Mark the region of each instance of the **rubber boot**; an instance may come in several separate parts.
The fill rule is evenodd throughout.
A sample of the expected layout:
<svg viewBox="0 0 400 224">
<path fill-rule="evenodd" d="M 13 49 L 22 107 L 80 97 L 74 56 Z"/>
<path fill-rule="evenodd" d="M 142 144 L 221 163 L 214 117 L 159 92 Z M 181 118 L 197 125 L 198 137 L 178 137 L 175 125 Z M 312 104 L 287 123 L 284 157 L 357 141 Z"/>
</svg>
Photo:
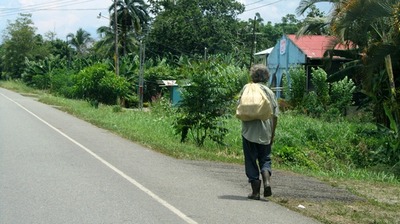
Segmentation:
<svg viewBox="0 0 400 224">
<path fill-rule="evenodd" d="M 272 195 L 272 192 L 270 184 L 270 175 L 269 171 L 266 171 L 261 173 L 262 175 L 264 191 L 264 197 L 268 197 Z"/>
<path fill-rule="evenodd" d="M 260 192 L 261 184 L 261 180 L 255 180 L 251 181 L 251 183 L 252 193 L 248 195 L 248 198 L 251 199 L 256 200 L 260 200 Z"/>
</svg>

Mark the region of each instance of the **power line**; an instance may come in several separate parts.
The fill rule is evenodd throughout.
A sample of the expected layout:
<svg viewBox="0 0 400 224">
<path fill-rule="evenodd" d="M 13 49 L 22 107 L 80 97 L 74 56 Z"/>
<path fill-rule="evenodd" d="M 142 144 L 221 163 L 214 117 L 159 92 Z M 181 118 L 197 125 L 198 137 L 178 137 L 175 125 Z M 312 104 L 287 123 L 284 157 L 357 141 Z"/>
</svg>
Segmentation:
<svg viewBox="0 0 400 224">
<path fill-rule="evenodd" d="M 62 11 L 75 10 L 73 9 L 62 9 L 59 7 L 65 7 L 80 4 L 90 2 L 95 0 L 62 0 L 60 1 L 56 1 L 25 6 L 26 7 L 16 8 L 1 8 L 0 11 L 0 16 L 8 16 L 23 13 L 30 13 L 38 11 L 46 11 L 57 10 Z M 74 9 L 77 10 L 100 10 L 98 9 Z"/>
<path fill-rule="evenodd" d="M 42 10 L 49 11 L 88 11 L 103 10 L 108 10 L 108 8 L 84 8 L 86 9 L 78 8 L 72 8 L 70 9 L 44 9 Z"/>
<path fill-rule="evenodd" d="M 33 5 L 28 5 L 24 7 L 20 8 L 15 7 L 13 8 L 0 8 L 0 10 L 7 11 L 13 11 L 11 10 L 17 11 L 25 8 L 26 9 L 32 8 L 33 10 L 36 7 L 45 7 L 47 5 L 55 3 L 61 3 L 67 0 L 59 0 L 61 1 L 56 1 L 44 3 L 40 3 Z M 66 1 L 70 1 L 72 0 L 68 0 Z M 75 1 L 77 0 L 73 0 L 71 1 Z"/>
<path fill-rule="evenodd" d="M 107 9 L 108 11 L 108 8 L 76 8 L 60 9 L 50 9 L 46 8 L 44 9 L 35 9 L 35 11 L 85 11 L 102 10 Z"/>
<path fill-rule="evenodd" d="M 246 10 L 243 12 L 246 12 L 254 10 L 265 7 L 271 5 L 275 4 L 279 2 L 283 1 L 285 0 L 277 0 L 277 1 L 262 5 L 251 9 Z"/>
<path fill-rule="evenodd" d="M 258 1 L 251 3 L 250 3 L 244 6 L 247 6 L 245 7 L 252 5 L 253 5 L 260 2 L 265 1 L 263 0 L 258 0 Z"/>
<path fill-rule="evenodd" d="M 8 11 L 13 11 L 30 10 L 34 10 L 38 8 L 45 7 L 54 7 L 58 5 L 62 5 L 70 3 L 75 3 L 73 2 L 79 3 L 81 3 L 76 1 L 78 0 L 59 0 L 61 1 L 56 1 L 43 3 L 39 3 L 34 5 L 29 5 L 19 8 L 3 8 L 3 10 Z"/>
</svg>

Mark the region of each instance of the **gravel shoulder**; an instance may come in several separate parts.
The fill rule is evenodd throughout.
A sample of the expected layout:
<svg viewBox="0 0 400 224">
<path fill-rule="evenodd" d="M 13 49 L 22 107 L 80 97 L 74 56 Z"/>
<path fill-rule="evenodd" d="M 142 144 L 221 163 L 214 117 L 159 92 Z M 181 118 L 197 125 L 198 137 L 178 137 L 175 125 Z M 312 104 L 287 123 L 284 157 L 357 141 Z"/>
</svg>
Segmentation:
<svg viewBox="0 0 400 224">
<path fill-rule="evenodd" d="M 329 184 L 312 177 L 309 177 L 286 171 L 280 170 L 274 170 L 271 178 L 271 182 L 273 193 L 273 197 L 297 199 L 298 200 L 322 201 L 327 200 L 334 200 L 338 201 L 349 202 L 362 199 L 353 194 L 343 187 L 333 186 Z M 187 161 L 187 162 L 201 167 L 208 172 L 212 172 L 216 179 L 232 182 L 232 184 L 242 187 L 246 193 L 250 190 L 250 186 L 247 182 L 247 178 L 246 178 L 243 165 L 229 164 L 220 163 L 205 161 Z"/>
</svg>

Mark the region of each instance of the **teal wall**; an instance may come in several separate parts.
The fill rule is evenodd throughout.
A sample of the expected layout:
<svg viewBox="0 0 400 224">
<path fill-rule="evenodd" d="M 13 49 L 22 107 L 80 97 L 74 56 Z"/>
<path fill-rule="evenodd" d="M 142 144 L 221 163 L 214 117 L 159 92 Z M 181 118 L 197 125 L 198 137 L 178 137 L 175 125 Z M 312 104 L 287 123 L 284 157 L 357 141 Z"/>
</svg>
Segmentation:
<svg viewBox="0 0 400 224">
<path fill-rule="evenodd" d="M 280 98 L 282 89 L 282 78 L 286 75 L 288 81 L 290 84 L 290 78 L 288 74 L 289 69 L 294 66 L 304 64 L 306 63 L 306 55 L 288 38 L 284 35 L 281 39 L 278 40 L 272 51 L 268 56 L 267 65 L 270 73 L 270 77 L 269 82 L 271 88 L 275 91 L 277 98 Z"/>
</svg>

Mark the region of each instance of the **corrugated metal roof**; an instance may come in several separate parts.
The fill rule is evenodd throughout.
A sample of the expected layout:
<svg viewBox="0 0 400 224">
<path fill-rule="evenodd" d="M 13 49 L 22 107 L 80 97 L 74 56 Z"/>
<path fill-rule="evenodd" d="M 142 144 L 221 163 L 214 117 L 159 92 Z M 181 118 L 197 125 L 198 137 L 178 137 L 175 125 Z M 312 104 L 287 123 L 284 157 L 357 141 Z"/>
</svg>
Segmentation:
<svg viewBox="0 0 400 224">
<path fill-rule="evenodd" d="M 273 47 L 272 47 L 270 48 L 269 48 L 265 50 L 255 53 L 254 55 L 266 55 L 271 53 L 273 49 Z"/>
<path fill-rule="evenodd" d="M 335 39 L 336 38 L 332 36 L 314 35 L 306 35 L 297 37 L 296 35 L 290 34 L 292 35 L 287 35 L 287 36 L 298 48 L 302 50 L 304 54 L 306 54 L 308 58 L 315 59 L 320 59 L 324 57 L 324 53 L 328 50 L 333 48 L 332 44 Z M 342 50 L 347 49 L 342 45 L 338 45 L 333 49 Z"/>
</svg>

